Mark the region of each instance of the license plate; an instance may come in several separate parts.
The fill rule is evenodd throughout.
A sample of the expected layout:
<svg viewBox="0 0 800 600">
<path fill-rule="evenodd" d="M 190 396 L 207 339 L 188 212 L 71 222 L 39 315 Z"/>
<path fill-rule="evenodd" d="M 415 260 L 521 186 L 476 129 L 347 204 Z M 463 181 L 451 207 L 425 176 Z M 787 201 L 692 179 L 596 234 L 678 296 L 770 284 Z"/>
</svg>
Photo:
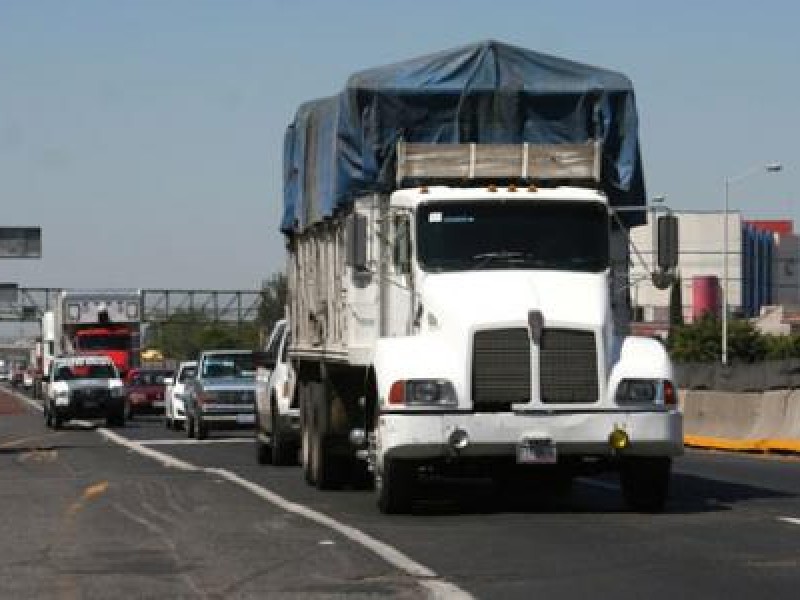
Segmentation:
<svg viewBox="0 0 800 600">
<path fill-rule="evenodd" d="M 254 424 L 255 420 L 255 416 L 251 414 L 241 414 L 236 416 L 237 423 L 242 424 Z"/>
<path fill-rule="evenodd" d="M 551 439 L 543 438 L 523 438 L 519 443 L 517 449 L 517 462 L 521 464 L 555 464 L 557 461 L 557 453 L 555 445 Z"/>
</svg>

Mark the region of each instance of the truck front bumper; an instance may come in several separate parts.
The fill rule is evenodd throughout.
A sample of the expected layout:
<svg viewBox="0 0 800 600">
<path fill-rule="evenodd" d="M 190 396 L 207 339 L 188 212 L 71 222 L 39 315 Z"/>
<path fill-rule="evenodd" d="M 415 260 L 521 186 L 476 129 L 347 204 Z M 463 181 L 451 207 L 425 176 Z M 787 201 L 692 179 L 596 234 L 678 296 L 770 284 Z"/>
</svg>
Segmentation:
<svg viewBox="0 0 800 600">
<path fill-rule="evenodd" d="M 55 400 L 51 405 L 51 410 L 60 418 L 64 420 L 77 419 L 90 419 L 105 418 L 122 412 L 124 408 L 124 400 L 121 398 L 107 398 L 109 399 L 100 400 L 93 402 L 71 400 L 67 401 L 61 400 Z"/>
<path fill-rule="evenodd" d="M 590 456 L 609 457 L 618 453 L 646 456 L 677 456 L 683 453 L 683 415 L 677 411 L 651 411 L 647 412 L 616 411 L 610 412 L 545 414 L 539 413 L 510 413 L 382 414 L 379 421 L 378 454 L 383 457 L 417 459 L 433 459 L 456 455 L 463 457 L 515 457 L 519 446 L 526 438 L 551 440 L 560 456 Z M 630 444 L 621 451 L 615 451 L 610 444 L 609 437 L 615 430 L 623 430 L 627 435 Z M 466 444 L 456 449 L 452 444 L 454 432 L 461 440 L 466 433 Z"/>
</svg>

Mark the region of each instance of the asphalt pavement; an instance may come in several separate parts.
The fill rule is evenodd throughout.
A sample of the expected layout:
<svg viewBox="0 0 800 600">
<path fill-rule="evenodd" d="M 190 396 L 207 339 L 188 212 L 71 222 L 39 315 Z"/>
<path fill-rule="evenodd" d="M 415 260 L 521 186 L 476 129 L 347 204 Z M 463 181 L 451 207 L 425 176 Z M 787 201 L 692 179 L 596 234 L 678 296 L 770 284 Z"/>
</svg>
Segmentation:
<svg viewBox="0 0 800 600">
<path fill-rule="evenodd" d="M 75 427 L 57 433 L 45 429 L 40 416 L 31 407 L 7 416 L 0 400 L 0 597 L 109 597 L 108 590 L 118 590 L 122 597 L 423 597 L 438 593 L 441 597 L 514 598 L 550 597 L 565 598 L 796 598 L 800 587 L 800 461 L 790 457 L 771 457 L 690 451 L 676 462 L 671 498 L 663 515 L 637 514 L 625 510 L 615 476 L 579 481 L 567 499 L 499 498 L 487 481 L 432 483 L 429 501 L 418 504 L 412 515 L 386 516 L 378 513 L 371 491 L 351 489 L 321 492 L 307 486 L 298 467 L 257 466 L 250 432 L 212 433 L 212 439 L 198 442 L 165 428 L 159 417 L 142 417 L 113 432 Z"/>
</svg>

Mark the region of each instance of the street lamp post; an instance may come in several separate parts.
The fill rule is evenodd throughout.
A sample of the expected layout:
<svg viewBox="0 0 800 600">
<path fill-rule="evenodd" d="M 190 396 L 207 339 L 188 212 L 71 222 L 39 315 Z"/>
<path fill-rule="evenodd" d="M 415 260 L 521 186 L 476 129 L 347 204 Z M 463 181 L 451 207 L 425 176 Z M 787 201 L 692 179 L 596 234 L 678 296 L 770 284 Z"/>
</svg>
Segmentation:
<svg viewBox="0 0 800 600">
<path fill-rule="evenodd" d="M 725 196 L 723 226 L 723 299 L 722 324 L 721 355 L 721 364 L 728 365 L 728 320 L 729 304 L 728 285 L 729 281 L 728 268 L 728 259 L 729 201 L 729 191 L 730 185 L 758 172 L 763 169 L 768 173 L 774 173 L 782 171 L 782 163 L 775 162 L 764 165 L 759 165 L 751 168 L 737 176 L 731 177 L 725 179 Z"/>
</svg>

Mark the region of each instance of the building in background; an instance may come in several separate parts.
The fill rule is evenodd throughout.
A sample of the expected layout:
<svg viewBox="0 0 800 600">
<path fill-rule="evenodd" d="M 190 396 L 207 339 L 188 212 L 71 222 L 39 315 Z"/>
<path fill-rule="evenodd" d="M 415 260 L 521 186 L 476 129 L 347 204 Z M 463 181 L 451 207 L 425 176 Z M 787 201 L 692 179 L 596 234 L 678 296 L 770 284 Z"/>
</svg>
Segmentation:
<svg viewBox="0 0 800 600">
<path fill-rule="evenodd" d="M 800 240 L 794 232 L 792 220 L 745 220 L 738 211 L 728 212 L 728 298 L 731 315 L 756 318 L 765 306 L 800 306 Z M 690 322 L 709 312 L 717 316 L 721 315 L 724 280 L 724 238 L 725 214 L 721 212 L 676 211 L 679 221 L 680 253 L 679 271 L 682 288 L 682 313 L 685 322 Z M 648 276 L 653 267 L 653 223 L 632 229 L 631 240 L 636 249 L 631 251 L 633 266 L 631 274 L 631 301 L 635 320 L 666 325 L 669 320 L 670 290 L 656 290 Z"/>
</svg>

